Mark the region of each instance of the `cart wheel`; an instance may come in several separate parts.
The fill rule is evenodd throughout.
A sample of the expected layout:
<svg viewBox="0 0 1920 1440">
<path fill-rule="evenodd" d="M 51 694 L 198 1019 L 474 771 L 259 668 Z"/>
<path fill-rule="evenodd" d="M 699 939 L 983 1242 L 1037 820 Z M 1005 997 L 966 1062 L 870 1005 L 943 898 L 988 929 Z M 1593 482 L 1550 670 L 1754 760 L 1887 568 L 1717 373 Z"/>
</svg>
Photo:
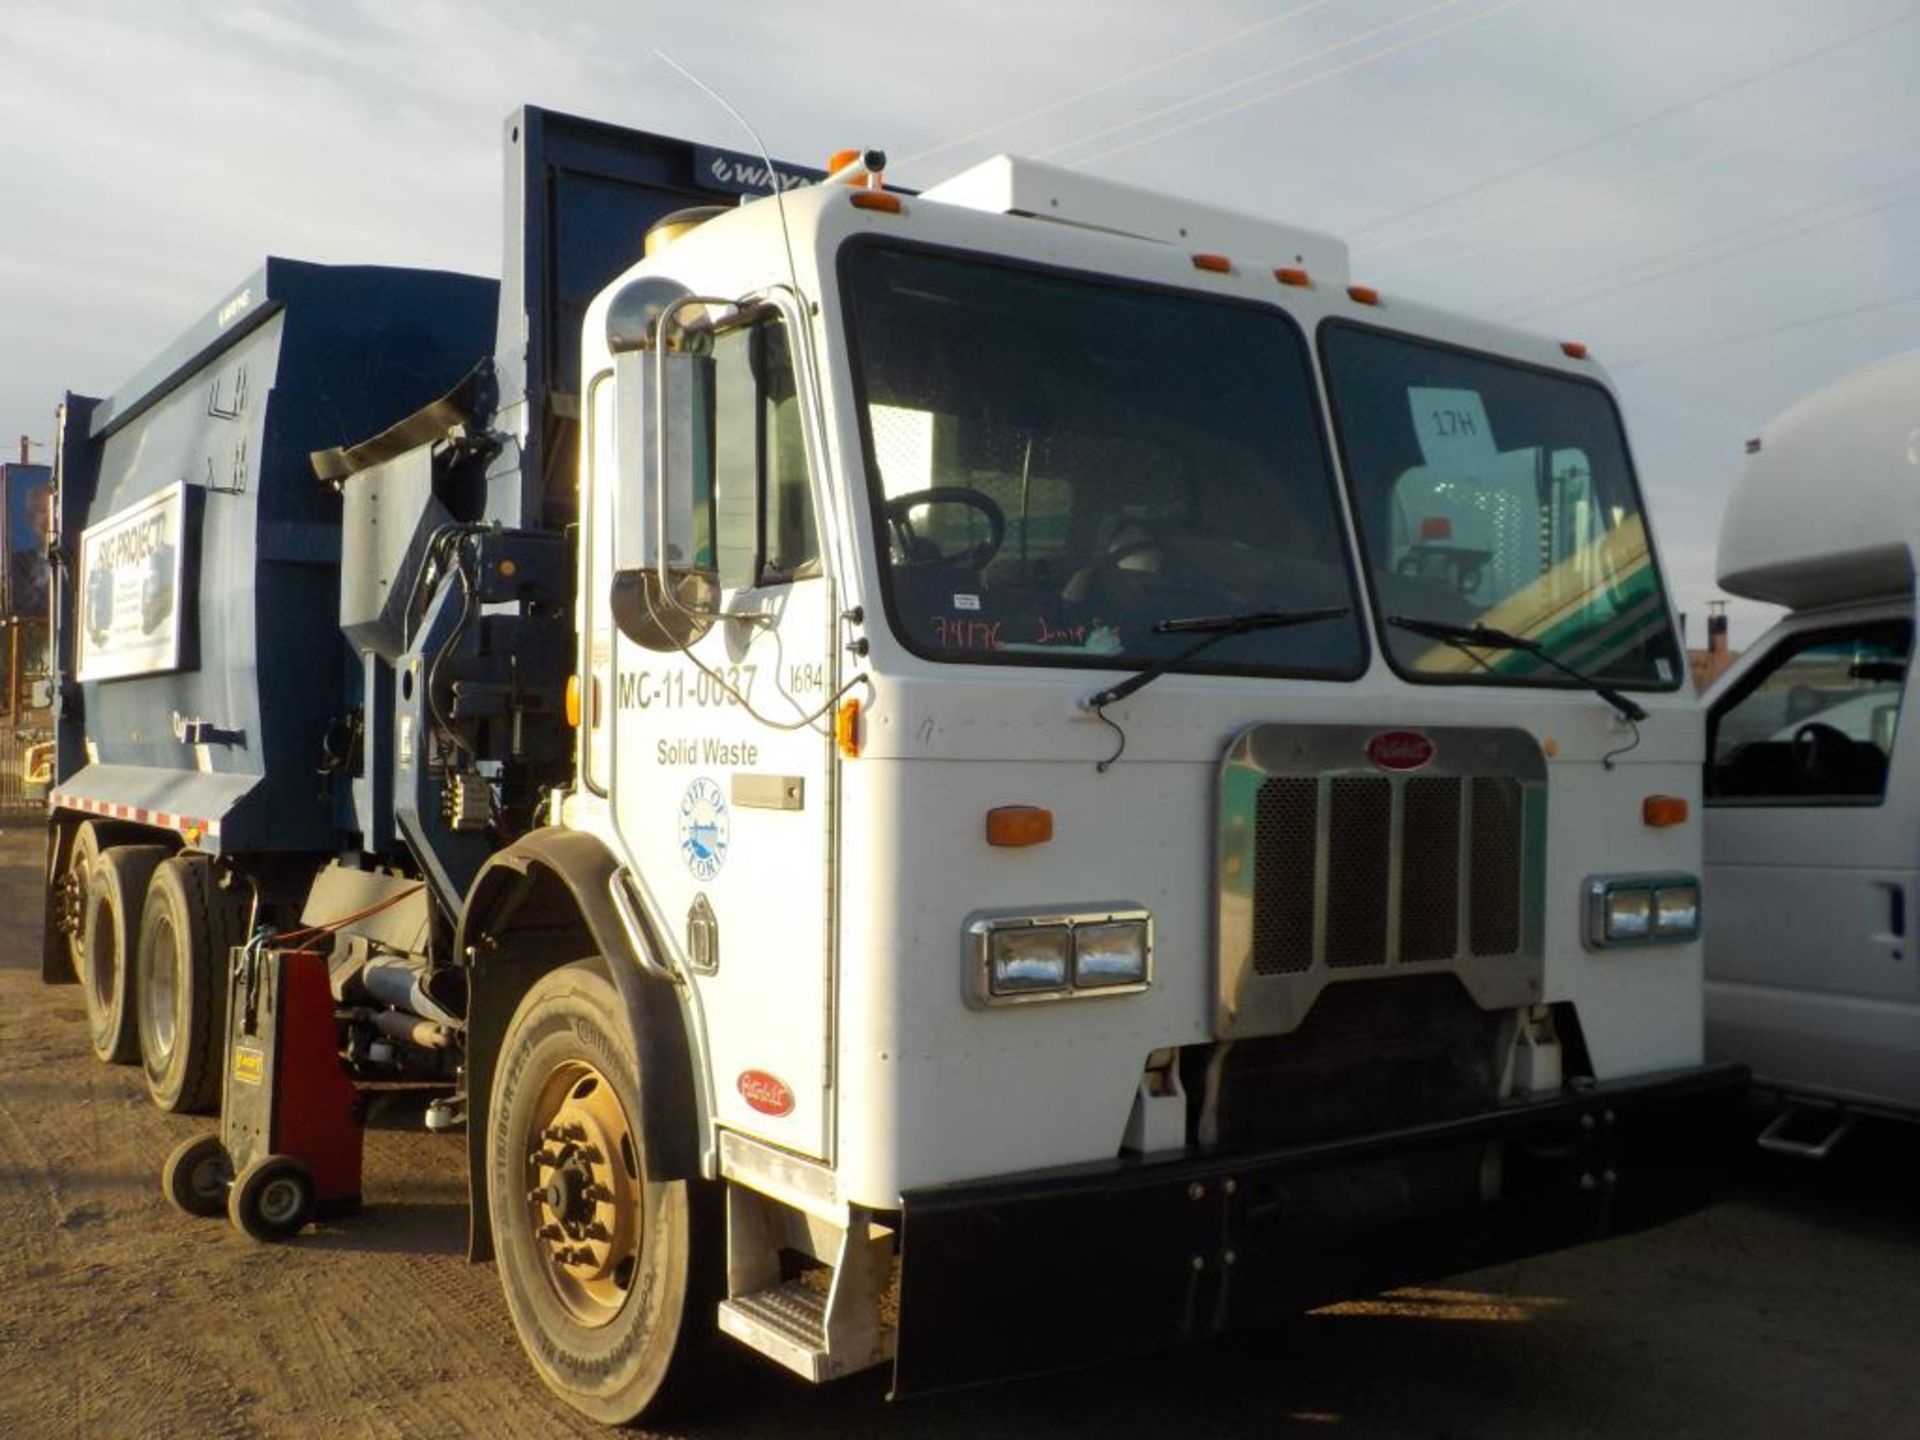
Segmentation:
<svg viewBox="0 0 1920 1440">
<path fill-rule="evenodd" d="M 232 1224 L 253 1239 L 265 1242 L 280 1242 L 291 1238 L 311 1220 L 315 1205 L 315 1190 L 311 1174 L 302 1162 L 290 1156 L 268 1155 L 250 1162 L 235 1177 L 227 1196 L 227 1214 Z"/>
<path fill-rule="evenodd" d="M 161 1177 L 161 1190 L 166 1199 L 184 1213 L 201 1218 L 217 1217 L 225 1211 L 229 1187 L 233 1179 L 231 1162 L 218 1135 L 204 1135 L 187 1140 L 173 1150 L 164 1164 Z"/>
</svg>

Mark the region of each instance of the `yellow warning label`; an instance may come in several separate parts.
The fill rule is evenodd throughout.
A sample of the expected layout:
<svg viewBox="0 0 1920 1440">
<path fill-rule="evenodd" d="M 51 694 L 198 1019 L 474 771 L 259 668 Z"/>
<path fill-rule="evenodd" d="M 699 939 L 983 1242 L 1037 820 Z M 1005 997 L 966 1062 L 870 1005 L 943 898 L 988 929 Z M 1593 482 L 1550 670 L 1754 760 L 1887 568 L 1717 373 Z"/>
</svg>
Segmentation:
<svg viewBox="0 0 1920 1440">
<path fill-rule="evenodd" d="M 237 1082 L 255 1085 L 262 1084 L 264 1069 L 264 1053 L 260 1048 L 251 1046 L 237 1046 L 234 1052 L 232 1077 Z"/>
</svg>

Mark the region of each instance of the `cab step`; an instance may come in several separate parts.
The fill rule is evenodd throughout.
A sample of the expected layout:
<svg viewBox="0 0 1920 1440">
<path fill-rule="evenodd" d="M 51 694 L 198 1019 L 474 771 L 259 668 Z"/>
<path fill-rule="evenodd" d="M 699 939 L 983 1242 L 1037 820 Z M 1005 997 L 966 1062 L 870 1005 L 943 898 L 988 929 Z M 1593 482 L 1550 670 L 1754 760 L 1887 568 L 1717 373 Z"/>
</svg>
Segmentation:
<svg viewBox="0 0 1920 1440">
<path fill-rule="evenodd" d="M 792 1280 L 751 1294 L 728 1299 L 719 1304 L 720 1330 L 810 1381 L 818 1382 L 831 1377 L 827 1339 L 827 1290 L 804 1278 Z"/>
<path fill-rule="evenodd" d="M 1810 1161 L 1824 1161 L 1854 1128 L 1856 1117 L 1852 1112 L 1837 1106 L 1788 1104 L 1770 1121 L 1757 1138 L 1757 1145 L 1768 1152 Z"/>
</svg>

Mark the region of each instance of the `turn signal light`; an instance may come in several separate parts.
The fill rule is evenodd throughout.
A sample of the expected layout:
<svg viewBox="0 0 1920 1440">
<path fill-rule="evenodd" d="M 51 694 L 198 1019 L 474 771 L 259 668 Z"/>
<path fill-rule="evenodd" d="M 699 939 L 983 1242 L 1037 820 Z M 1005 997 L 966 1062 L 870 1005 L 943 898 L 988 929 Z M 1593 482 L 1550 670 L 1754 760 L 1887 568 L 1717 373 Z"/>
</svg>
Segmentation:
<svg viewBox="0 0 1920 1440">
<path fill-rule="evenodd" d="M 990 809 L 986 816 L 986 837 L 989 845 L 1005 847 L 1023 847 L 1047 843 L 1053 837 L 1053 814 L 1048 808 L 1026 805 L 1011 805 Z"/>
<path fill-rule="evenodd" d="M 1650 827 L 1665 828 L 1681 824 L 1688 819 L 1690 807 L 1688 801 L 1683 797 L 1664 795 L 1653 795 L 1644 798 L 1642 809 L 1644 823 Z"/>
<path fill-rule="evenodd" d="M 862 707 L 859 699 L 849 698 L 841 702 L 835 714 L 835 739 L 839 753 L 846 758 L 859 758 L 862 746 Z"/>
</svg>

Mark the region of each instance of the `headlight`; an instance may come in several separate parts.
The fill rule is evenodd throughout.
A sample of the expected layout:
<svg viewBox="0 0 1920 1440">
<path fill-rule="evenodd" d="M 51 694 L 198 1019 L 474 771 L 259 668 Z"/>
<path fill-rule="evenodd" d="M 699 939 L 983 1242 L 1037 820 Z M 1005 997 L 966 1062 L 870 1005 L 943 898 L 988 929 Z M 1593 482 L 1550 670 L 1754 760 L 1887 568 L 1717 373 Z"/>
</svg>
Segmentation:
<svg viewBox="0 0 1920 1440">
<path fill-rule="evenodd" d="M 1097 995 L 1114 995 L 1147 989 L 1152 979 L 1151 917 L 1145 910 L 1131 906 L 1101 906 L 1042 913 L 986 913 L 970 918 L 967 928 L 969 962 L 968 1003 L 979 1007 Z"/>
<path fill-rule="evenodd" d="M 1074 931 L 1074 982 L 1077 988 L 1095 988 L 1119 985 L 1138 985 L 1145 981 L 1147 973 L 1146 925 L 1138 920 L 1079 925 Z"/>
<path fill-rule="evenodd" d="M 1700 884 L 1692 876 L 1593 877 L 1586 882 L 1585 942 L 1592 949 L 1678 943 L 1696 939 L 1700 932 Z"/>
<path fill-rule="evenodd" d="M 1699 886 L 1690 883 L 1658 887 L 1653 891 L 1653 929 L 1655 934 L 1664 937 L 1689 938 L 1699 933 Z"/>
<path fill-rule="evenodd" d="M 1610 942 L 1630 942 L 1643 939 L 1649 934 L 1652 922 L 1652 891 L 1637 888 L 1612 890 L 1607 894 L 1605 904 L 1605 938 Z"/>
<path fill-rule="evenodd" d="M 1063 989 L 1067 981 L 1071 943 L 1071 929 L 1057 925 L 1033 925 L 1028 927 L 996 929 L 989 936 L 989 987 L 992 995 L 1003 996 Z"/>
</svg>

